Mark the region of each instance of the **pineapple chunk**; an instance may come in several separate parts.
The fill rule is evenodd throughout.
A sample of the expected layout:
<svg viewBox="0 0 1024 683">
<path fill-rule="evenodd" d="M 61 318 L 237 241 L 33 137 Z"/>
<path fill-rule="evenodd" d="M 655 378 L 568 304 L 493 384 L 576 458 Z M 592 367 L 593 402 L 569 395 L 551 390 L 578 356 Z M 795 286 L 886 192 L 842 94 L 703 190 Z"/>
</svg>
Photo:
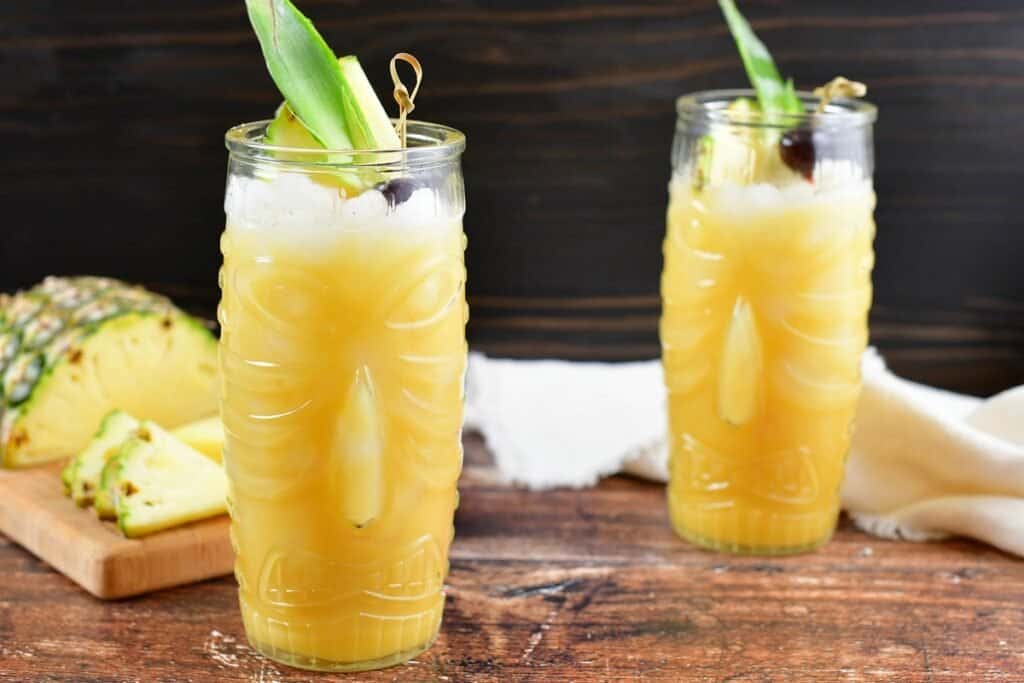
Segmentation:
<svg viewBox="0 0 1024 683">
<path fill-rule="evenodd" d="M 70 464 L 70 496 L 79 507 L 86 507 L 93 504 L 100 485 L 101 474 L 107 462 L 135 429 L 140 425 L 139 420 L 119 409 L 108 414 L 103 420 L 97 433 L 89 444 Z"/>
<path fill-rule="evenodd" d="M 224 469 L 199 452 L 183 443 L 151 421 L 144 421 L 133 436 L 126 441 L 106 468 L 110 469 L 112 500 L 119 527 L 128 538 L 135 538 L 186 523 L 226 513 L 228 484 Z"/>
<path fill-rule="evenodd" d="M 172 431 L 173 436 L 218 463 L 222 462 L 222 456 L 225 438 L 223 424 L 218 415 L 187 424 Z"/>
<path fill-rule="evenodd" d="M 718 378 L 718 413 L 721 419 L 734 426 L 744 426 L 755 414 L 758 406 L 762 371 L 762 354 L 761 343 L 752 309 L 744 298 L 740 297 L 736 300 L 724 343 Z"/>
</svg>

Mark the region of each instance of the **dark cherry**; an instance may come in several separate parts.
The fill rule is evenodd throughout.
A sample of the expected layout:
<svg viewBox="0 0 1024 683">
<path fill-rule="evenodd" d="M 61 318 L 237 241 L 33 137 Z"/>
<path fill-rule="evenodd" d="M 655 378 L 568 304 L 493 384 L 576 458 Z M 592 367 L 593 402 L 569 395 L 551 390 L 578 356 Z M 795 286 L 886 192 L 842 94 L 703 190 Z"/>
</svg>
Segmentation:
<svg viewBox="0 0 1024 683">
<path fill-rule="evenodd" d="M 387 200 L 389 205 L 393 207 L 398 205 L 409 199 L 413 193 L 418 187 L 418 183 L 411 179 L 407 178 L 395 178 L 376 186 Z"/>
<path fill-rule="evenodd" d="M 781 158 L 788 167 L 805 177 L 808 181 L 812 180 L 816 156 L 813 131 L 807 128 L 799 128 L 786 132 L 781 138 L 779 144 Z"/>
</svg>

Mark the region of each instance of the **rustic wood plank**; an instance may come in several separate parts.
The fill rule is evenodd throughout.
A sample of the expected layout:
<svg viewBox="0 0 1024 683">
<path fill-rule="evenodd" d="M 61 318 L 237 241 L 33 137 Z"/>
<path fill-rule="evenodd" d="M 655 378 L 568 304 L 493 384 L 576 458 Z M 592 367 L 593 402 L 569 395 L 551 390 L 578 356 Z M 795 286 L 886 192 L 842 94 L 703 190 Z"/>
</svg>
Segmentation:
<svg viewBox="0 0 1024 683">
<path fill-rule="evenodd" d="M 662 487 L 622 477 L 611 478 L 593 490 L 532 493 L 509 488 L 498 480 L 478 439 L 469 437 L 444 624 L 437 644 L 413 663 L 367 675 L 321 677 L 279 666 L 259 657 L 245 643 L 232 579 L 219 579 L 122 602 L 99 602 L 1 536 L 0 545 L 0 682 L 65 681 L 79 683 L 142 681 L 308 682 L 313 681 L 630 681 L 1020 681 L 1024 675 L 1024 564 L 995 550 L 967 541 L 920 544 L 888 542 L 866 536 L 843 524 L 834 540 L 818 553 L 790 558 L 741 558 L 700 551 L 680 541 L 669 531 Z"/>
</svg>

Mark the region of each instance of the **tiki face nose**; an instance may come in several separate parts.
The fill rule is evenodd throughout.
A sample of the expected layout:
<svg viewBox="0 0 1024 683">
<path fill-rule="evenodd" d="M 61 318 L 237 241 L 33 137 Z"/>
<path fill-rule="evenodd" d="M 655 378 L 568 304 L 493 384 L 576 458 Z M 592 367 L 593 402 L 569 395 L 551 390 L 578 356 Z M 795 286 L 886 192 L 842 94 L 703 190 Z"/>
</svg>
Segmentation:
<svg viewBox="0 0 1024 683">
<path fill-rule="evenodd" d="M 753 310 L 745 298 L 741 296 L 736 299 L 723 346 L 718 376 L 717 406 L 719 417 L 724 421 L 735 426 L 743 426 L 756 414 L 761 389 L 762 373 L 762 345 Z"/>
<path fill-rule="evenodd" d="M 384 443 L 378 406 L 371 374 L 368 366 L 362 366 L 355 373 L 336 425 L 331 457 L 334 467 L 333 475 L 337 483 L 338 498 L 345 518 L 356 527 L 364 527 L 380 516 L 383 502 L 383 473 Z"/>
</svg>

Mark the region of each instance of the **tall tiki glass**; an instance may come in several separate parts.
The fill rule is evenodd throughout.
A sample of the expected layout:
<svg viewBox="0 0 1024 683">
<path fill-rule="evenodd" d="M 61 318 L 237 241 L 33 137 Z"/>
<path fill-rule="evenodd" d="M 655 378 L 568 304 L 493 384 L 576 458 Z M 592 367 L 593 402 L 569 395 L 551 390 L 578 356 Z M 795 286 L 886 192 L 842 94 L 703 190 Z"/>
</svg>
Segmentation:
<svg viewBox="0 0 1024 683">
<path fill-rule="evenodd" d="M 871 299 L 875 197 L 872 185 L 874 107 L 865 103 L 839 100 L 815 112 L 819 100 L 803 94 L 805 114 L 765 116 L 752 106 L 753 92 L 717 90 L 679 98 L 664 256 L 661 333 L 665 379 L 669 393 L 670 459 L 669 501 L 672 524 L 679 535 L 704 547 L 740 553 L 781 554 L 810 550 L 830 539 L 839 512 L 839 492 L 860 386 L 860 362 L 867 340 L 867 317 Z"/>
<path fill-rule="evenodd" d="M 234 127 L 225 137 L 230 156 L 225 208 L 228 223 L 222 238 L 221 364 L 233 541 L 242 615 L 249 640 L 256 649 L 279 662 L 316 670 L 349 671 L 379 668 L 405 661 L 430 646 L 440 625 L 462 454 L 460 439 L 465 362 L 464 192 L 460 164 L 464 135 L 443 125 L 409 122 L 406 150 L 336 152 L 264 145 L 265 122 Z"/>
</svg>

